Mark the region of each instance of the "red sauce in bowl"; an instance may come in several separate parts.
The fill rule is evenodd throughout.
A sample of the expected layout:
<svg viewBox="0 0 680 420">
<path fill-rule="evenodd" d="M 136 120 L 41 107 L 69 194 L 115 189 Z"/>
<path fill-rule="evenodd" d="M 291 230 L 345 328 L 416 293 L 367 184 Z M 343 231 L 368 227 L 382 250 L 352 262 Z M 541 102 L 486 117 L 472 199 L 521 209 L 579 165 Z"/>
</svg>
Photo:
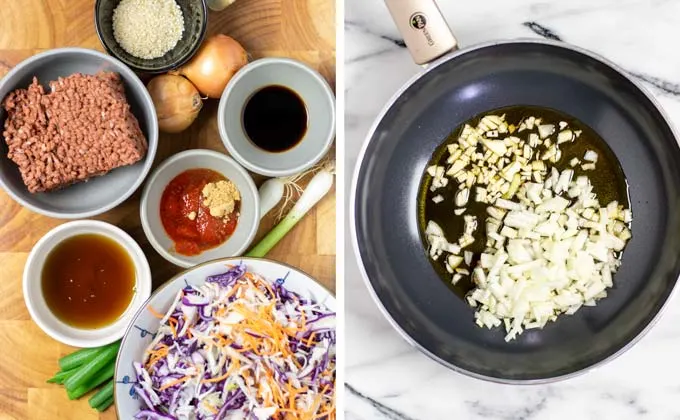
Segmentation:
<svg viewBox="0 0 680 420">
<path fill-rule="evenodd" d="M 202 191 L 206 184 L 227 179 L 218 172 L 208 169 L 189 169 L 176 176 L 165 188 L 161 198 L 160 207 L 160 215 L 163 226 L 167 234 L 174 242 L 175 252 L 187 256 L 197 255 L 204 251 L 218 246 L 225 242 L 233 233 L 237 226 L 240 203 L 238 200 L 232 213 L 225 219 L 211 216 L 208 207 L 203 205 Z M 189 217 L 192 212 L 196 214 L 192 221 Z"/>
</svg>

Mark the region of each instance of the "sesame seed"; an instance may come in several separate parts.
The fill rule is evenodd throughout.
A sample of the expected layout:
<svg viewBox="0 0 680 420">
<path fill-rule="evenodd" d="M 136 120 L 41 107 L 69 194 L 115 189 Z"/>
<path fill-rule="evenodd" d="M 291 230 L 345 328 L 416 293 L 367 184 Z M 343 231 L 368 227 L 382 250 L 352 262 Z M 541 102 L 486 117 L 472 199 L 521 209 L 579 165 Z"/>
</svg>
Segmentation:
<svg viewBox="0 0 680 420">
<path fill-rule="evenodd" d="M 184 30 L 184 20 L 181 9 L 174 0 L 121 0 L 113 13 L 113 30 L 115 39 L 124 50 L 137 58 L 150 59 L 161 57 L 174 48 L 182 37 Z"/>
</svg>

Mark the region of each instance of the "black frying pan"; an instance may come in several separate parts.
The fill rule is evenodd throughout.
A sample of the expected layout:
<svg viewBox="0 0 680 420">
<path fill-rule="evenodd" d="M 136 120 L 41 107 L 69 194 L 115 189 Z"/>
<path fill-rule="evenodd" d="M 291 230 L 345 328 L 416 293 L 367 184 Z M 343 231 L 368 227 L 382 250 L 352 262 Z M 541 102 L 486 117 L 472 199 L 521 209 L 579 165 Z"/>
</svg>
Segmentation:
<svg viewBox="0 0 680 420">
<path fill-rule="evenodd" d="M 616 66 L 587 51 L 558 42 L 527 40 L 489 43 L 451 53 L 431 63 L 428 69 L 406 84 L 385 108 L 370 132 L 356 169 L 351 206 L 354 244 L 367 285 L 387 318 L 405 339 L 445 366 L 478 378 L 511 383 L 541 382 L 569 377 L 616 357 L 634 344 L 657 319 L 672 292 L 680 271 L 680 153 L 673 130 L 655 100 Z M 513 342 L 504 342 L 505 329 L 486 330 L 475 326 L 472 308 L 447 288 L 430 264 L 420 238 L 417 219 L 417 192 L 424 169 L 435 148 L 461 123 L 484 111 L 520 104 L 548 107 L 570 114 L 598 132 L 617 156 L 628 180 L 633 215 L 632 238 L 624 252 L 622 267 L 614 278 L 615 285 L 596 307 L 583 308 L 572 316 L 564 316 L 540 330 L 528 330 Z M 442 21 L 434 2 L 397 1 L 391 11 L 400 26 L 406 26 L 404 37 L 417 62 L 427 62 L 429 37 L 436 47 L 431 55 L 440 55 L 443 49 L 455 47 L 455 39 L 438 26 Z M 408 9 L 407 3 L 419 4 L 420 9 Z M 421 33 L 429 27 L 429 35 Z"/>
</svg>

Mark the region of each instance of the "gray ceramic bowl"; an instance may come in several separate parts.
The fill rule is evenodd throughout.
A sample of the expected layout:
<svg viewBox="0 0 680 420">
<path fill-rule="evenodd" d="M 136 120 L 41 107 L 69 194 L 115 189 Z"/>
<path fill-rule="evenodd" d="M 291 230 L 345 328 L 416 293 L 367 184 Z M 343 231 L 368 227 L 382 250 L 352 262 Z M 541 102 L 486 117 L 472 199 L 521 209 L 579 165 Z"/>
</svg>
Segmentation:
<svg viewBox="0 0 680 420">
<path fill-rule="evenodd" d="M 46 87 L 50 81 L 76 73 L 93 74 L 103 70 L 119 73 L 126 89 L 126 96 L 148 142 L 148 150 L 144 159 L 136 164 L 116 169 L 103 176 L 97 177 L 54 192 L 31 194 L 24 185 L 17 166 L 7 158 L 8 150 L 0 129 L 0 186 L 18 203 L 38 213 L 55 218 L 71 219 L 91 217 L 105 212 L 117 206 L 133 194 L 141 184 L 151 168 L 156 151 L 158 136 L 157 118 L 153 103 L 144 85 L 132 71 L 116 59 L 97 51 L 77 48 L 65 48 L 51 50 L 34 56 L 24 61 L 11 70 L 4 78 L 0 79 L 0 102 L 14 89 L 29 87 L 34 76 Z M 3 127 L 7 114 L 0 105 L 0 127 Z"/>
<path fill-rule="evenodd" d="M 272 177 L 288 176 L 302 172 L 317 163 L 329 150 L 335 136 L 335 100 L 332 90 L 324 78 L 317 72 L 301 62 L 283 58 L 266 58 L 252 62 L 240 70 L 227 85 L 220 101 L 218 113 L 218 125 L 221 138 L 229 153 L 241 164 L 253 172 Z M 270 85 L 278 85 L 286 87 L 297 93 L 306 105 L 308 116 L 308 126 L 306 134 L 298 144 L 285 152 L 273 153 L 257 147 L 248 137 L 243 127 L 243 110 L 249 99 L 259 90 Z"/>
<path fill-rule="evenodd" d="M 246 250 L 253 240 L 258 230 L 260 218 L 259 205 L 259 197 L 256 185 L 248 172 L 232 159 L 224 154 L 210 150 L 200 149 L 195 149 L 181 152 L 172 156 L 166 160 L 153 172 L 143 190 L 140 208 L 140 216 L 143 229 L 149 241 L 156 251 L 167 260 L 176 265 L 186 268 L 214 259 L 241 255 Z M 165 187 L 178 175 L 187 170 L 201 168 L 214 170 L 233 182 L 239 191 L 241 196 L 240 216 L 234 233 L 222 244 L 214 248 L 207 250 L 195 256 L 185 256 L 174 251 L 174 241 L 167 235 L 160 218 L 160 203 Z"/>
</svg>

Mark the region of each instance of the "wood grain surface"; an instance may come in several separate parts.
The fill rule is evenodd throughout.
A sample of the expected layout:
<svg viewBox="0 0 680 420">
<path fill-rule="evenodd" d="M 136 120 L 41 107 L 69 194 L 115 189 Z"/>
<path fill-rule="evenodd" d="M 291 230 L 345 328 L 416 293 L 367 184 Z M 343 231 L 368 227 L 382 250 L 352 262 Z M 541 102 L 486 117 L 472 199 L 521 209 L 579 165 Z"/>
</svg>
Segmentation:
<svg viewBox="0 0 680 420">
<path fill-rule="evenodd" d="M 64 221 L 41 216 L 23 208 L 0 191 L 0 369 L 0 420 L 61 420 L 116 419 L 115 410 L 111 409 L 100 415 L 88 407 L 86 399 L 75 402 L 69 401 L 64 389 L 44 382 L 57 371 L 57 359 L 73 350 L 49 338 L 30 319 L 21 291 L 21 277 L 28 253 L 41 236 Z M 291 57 L 308 63 L 326 77 L 331 86 L 335 87 L 335 0 L 238 0 L 223 12 L 210 12 L 208 34 L 225 33 L 237 39 L 256 58 L 267 56 Z M 67 46 L 79 46 L 103 51 L 94 28 L 94 0 L 0 0 L 0 77 L 20 61 L 42 50 Z M 335 194 L 333 190 L 268 256 L 298 267 L 312 275 L 331 290 L 335 290 Z M 219 137 L 216 120 L 217 100 L 209 100 L 205 105 L 197 121 L 185 132 L 175 135 L 161 134 L 155 164 L 159 163 L 172 154 L 191 148 L 209 148 L 226 153 Z M 132 235 L 142 246 L 151 265 L 155 287 L 181 270 L 166 261 L 148 244 L 140 225 L 138 208 L 140 191 L 116 209 L 98 218 L 118 225 Z M 273 211 L 262 223 L 258 238 L 274 225 Z M 258 183 L 264 178 L 256 177 Z"/>
</svg>

